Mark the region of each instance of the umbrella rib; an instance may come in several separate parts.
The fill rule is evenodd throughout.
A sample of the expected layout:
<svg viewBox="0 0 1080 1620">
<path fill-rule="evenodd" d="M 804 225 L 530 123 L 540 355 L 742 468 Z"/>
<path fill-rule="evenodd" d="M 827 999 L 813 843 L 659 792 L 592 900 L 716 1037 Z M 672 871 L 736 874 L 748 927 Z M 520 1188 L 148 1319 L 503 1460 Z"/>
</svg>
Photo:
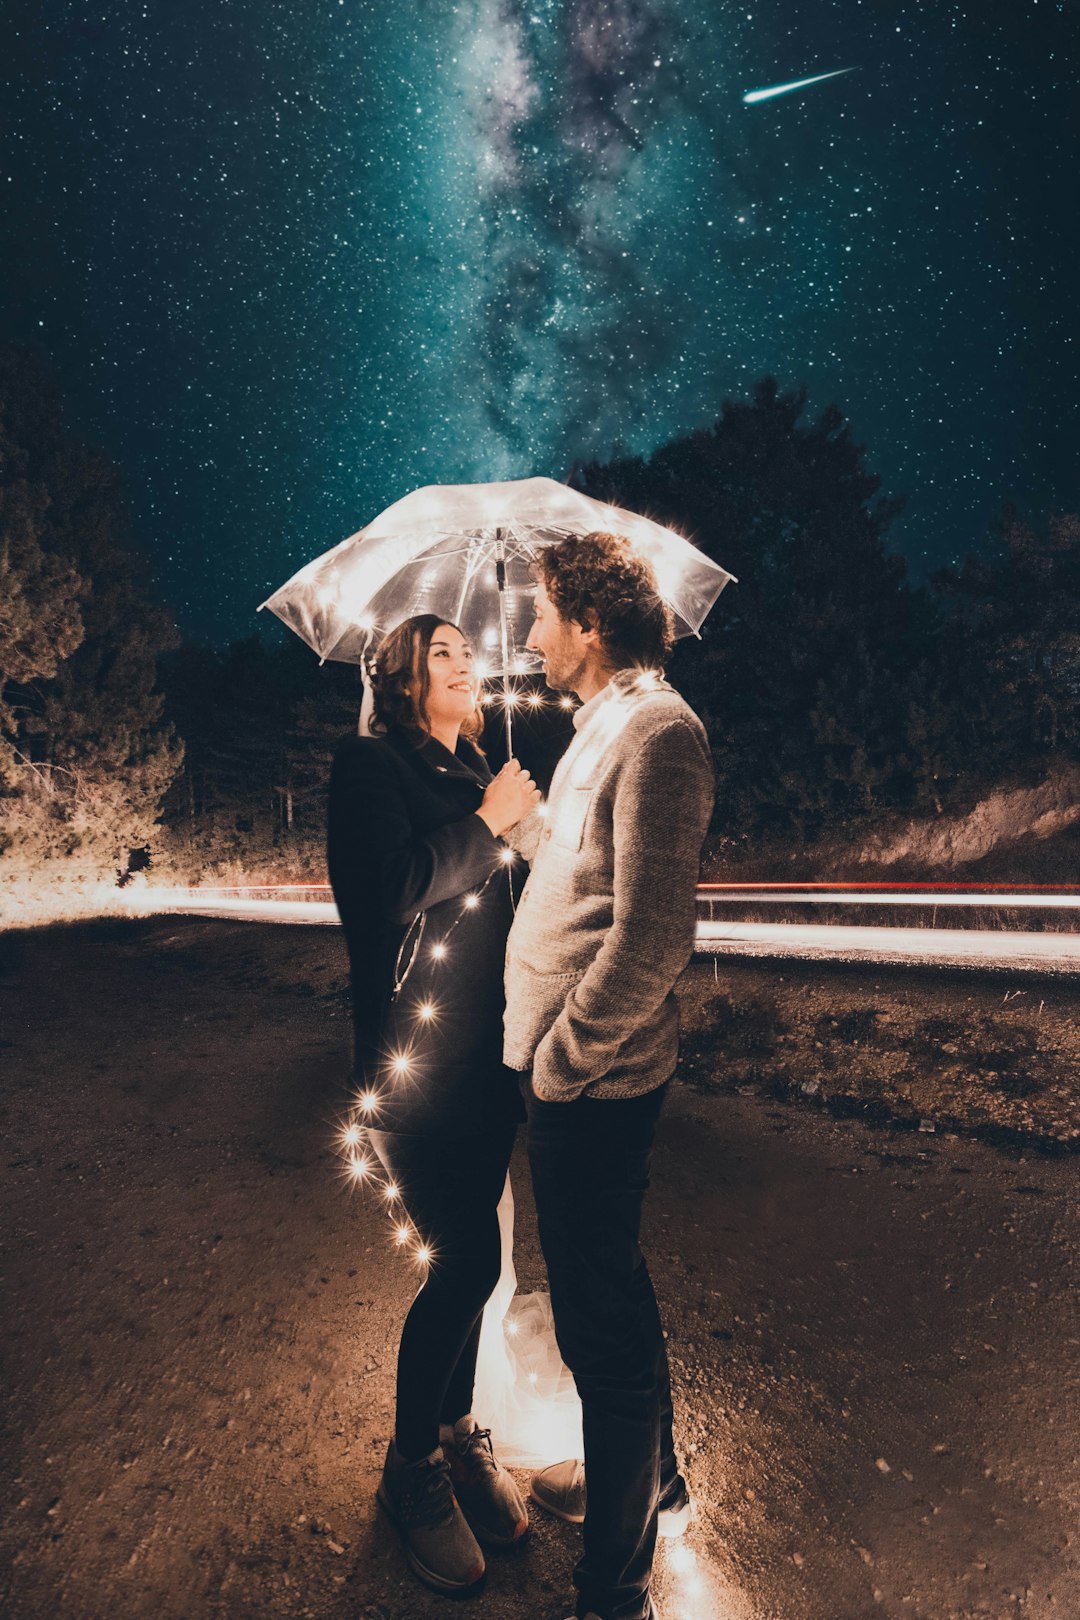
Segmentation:
<svg viewBox="0 0 1080 1620">
<path fill-rule="evenodd" d="M 474 576 L 477 561 L 474 548 L 468 548 L 473 553 L 469 558 L 465 568 L 463 581 L 455 616 L 455 624 L 459 625 L 464 611 L 465 601 Z"/>
</svg>

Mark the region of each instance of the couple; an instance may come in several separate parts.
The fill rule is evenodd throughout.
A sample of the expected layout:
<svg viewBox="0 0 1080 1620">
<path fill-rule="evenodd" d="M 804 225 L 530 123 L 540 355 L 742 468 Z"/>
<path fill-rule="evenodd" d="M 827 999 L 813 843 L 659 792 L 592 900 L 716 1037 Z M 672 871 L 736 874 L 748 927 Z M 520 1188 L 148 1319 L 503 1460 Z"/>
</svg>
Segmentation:
<svg viewBox="0 0 1080 1620">
<path fill-rule="evenodd" d="M 373 735 L 349 740 L 335 757 L 329 808 L 329 872 L 350 950 L 359 1075 L 369 1095 L 370 1140 L 432 1260 L 401 1333 L 395 1425 L 378 1496 L 401 1534 L 414 1572 L 438 1592 L 467 1592 L 485 1573 L 481 1545 L 510 1546 L 527 1533 L 527 1506 L 471 1410 L 481 1318 L 500 1271 L 499 1205 L 517 1126 L 523 1118 L 558 1345 L 582 1399 L 585 1460 L 546 1468 L 532 1480 L 532 1499 L 564 1519 L 584 1522 L 575 1620 L 650 1620 L 650 1576 L 658 1528 L 677 1535 L 689 1518 L 689 1498 L 673 1450 L 668 1366 L 657 1305 L 637 1239 L 655 1129 L 677 1054 L 678 1012 L 673 987 L 692 953 L 699 858 L 714 796 L 711 759 L 701 722 L 659 674 L 673 642 L 673 624 L 650 567 L 621 536 L 572 536 L 539 554 L 531 649 L 542 659 L 548 686 L 580 697 L 575 736 L 556 770 L 547 805 L 516 760 L 493 778 L 477 745 L 483 723 L 471 649 L 457 627 L 426 615 L 406 621 L 384 639 L 375 658 Z"/>
</svg>

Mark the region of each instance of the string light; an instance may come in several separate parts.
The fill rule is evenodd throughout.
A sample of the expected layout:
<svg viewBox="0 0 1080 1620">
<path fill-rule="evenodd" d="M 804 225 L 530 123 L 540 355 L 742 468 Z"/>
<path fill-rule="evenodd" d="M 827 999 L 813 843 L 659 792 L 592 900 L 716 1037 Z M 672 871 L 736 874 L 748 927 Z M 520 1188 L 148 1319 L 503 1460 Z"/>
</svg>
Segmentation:
<svg viewBox="0 0 1080 1620">
<path fill-rule="evenodd" d="M 356 1151 L 364 1137 L 364 1126 L 354 1117 L 341 1132 L 342 1145 L 347 1154 L 346 1169 L 356 1182 L 375 1186 L 387 1206 L 391 1207 L 402 1197 L 399 1188 L 392 1180 L 380 1180 L 378 1160 L 366 1157 Z M 462 896 L 461 909 L 442 939 L 429 946 L 431 959 L 441 963 L 448 955 L 447 939 L 467 913 L 476 909 L 500 868 L 496 868 L 478 889 Z M 410 1247 L 417 1262 L 426 1267 L 432 1260 L 434 1251 L 429 1243 L 423 1241 L 407 1218 L 394 1228 L 393 1241 L 397 1248 Z M 388 1054 L 388 1067 L 394 1076 L 403 1077 L 413 1068 L 413 1059 L 408 1051 Z M 367 1090 L 356 1098 L 357 1106 L 364 1116 L 370 1116 L 377 1108 L 380 1100 L 377 1091 Z M 415 1005 L 415 1014 L 421 1020 L 428 1023 L 436 1017 L 437 1005 L 432 999 L 426 998 Z M 500 863 L 508 869 L 515 860 L 515 851 L 505 848 L 500 851 Z M 407 969 L 394 991 L 400 991 L 408 974 Z"/>
<path fill-rule="evenodd" d="M 364 1138 L 364 1128 L 355 1117 L 342 1129 L 341 1138 L 348 1172 L 357 1183 L 375 1184 L 387 1205 L 392 1206 L 402 1195 L 394 1181 L 380 1181 L 377 1161 L 357 1151 Z M 467 913 L 476 909 L 497 872 L 497 867 L 477 891 L 462 896 L 461 909 L 441 940 L 430 946 L 432 960 L 443 962 L 449 952 L 446 940 Z M 426 1266 L 432 1262 L 433 1251 L 429 1243 L 423 1241 L 407 1218 L 395 1227 L 393 1240 L 396 1247 L 410 1246 L 417 1263 Z M 696 1600 L 708 1584 L 696 1568 L 684 1567 L 681 1571 L 686 1596 Z M 545 698 L 535 690 L 526 694 L 508 691 L 504 695 L 505 704 L 510 708 L 523 700 L 534 710 L 544 706 Z M 409 1053 L 401 1052 L 390 1056 L 389 1067 L 396 1076 L 406 1075 L 413 1065 Z M 365 1116 L 371 1115 L 378 1106 L 378 1094 L 368 1089 L 357 1098 L 358 1107 Z M 429 998 L 416 1004 L 416 1015 L 426 1023 L 436 1016 L 436 1004 Z M 637 690 L 649 690 L 657 680 L 656 672 L 642 671 L 636 683 Z M 503 847 L 499 855 L 500 864 L 509 870 L 516 858 L 514 850 Z M 559 706 L 566 710 L 575 708 L 574 698 L 567 693 L 559 699 Z M 517 1337 L 520 1324 L 507 1320 L 504 1324 L 508 1337 Z M 536 808 L 542 818 L 548 815 L 548 804 L 542 803 Z M 535 1371 L 528 1374 L 530 1384 L 537 1385 L 539 1375 Z M 481 701 L 485 703 L 496 701 L 496 694 L 484 694 Z M 395 987 L 395 994 L 400 990 L 409 969 Z M 485 673 L 478 664 L 477 673 Z"/>
</svg>

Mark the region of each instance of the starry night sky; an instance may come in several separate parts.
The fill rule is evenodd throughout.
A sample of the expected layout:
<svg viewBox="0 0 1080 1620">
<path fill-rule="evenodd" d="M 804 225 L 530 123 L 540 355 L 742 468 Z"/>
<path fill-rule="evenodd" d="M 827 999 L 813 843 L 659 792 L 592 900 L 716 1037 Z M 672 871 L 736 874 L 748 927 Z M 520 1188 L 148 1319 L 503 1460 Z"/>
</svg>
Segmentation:
<svg viewBox="0 0 1080 1620">
<path fill-rule="evenodd" d="M 0 337 L 35 342 L 61 375 L 75 425 L 119 461 L 132 495 L 139 538 L 185 631 L 212 640 L 249 633 L 268 590 L 417 484 L 568 472 L 576 459 L 650 449 L 709 420 L 764 373 L 809 388 L 812 407 L 838 401 L 889 490 L 911 498 L 893 537 L 919 571 L 966 550 L 1009 495 L 1036 512 L 1079 506 L 1076 403 L 1080 12 L 1073 0 L 767 0 L 291 0 L 16 0 L 0 43 L 18 76 L 4 112 L 7 262 L 0 297 Z M 743 92 L 846 66 L 859 71 L 752 107 Z"/>
</svg>

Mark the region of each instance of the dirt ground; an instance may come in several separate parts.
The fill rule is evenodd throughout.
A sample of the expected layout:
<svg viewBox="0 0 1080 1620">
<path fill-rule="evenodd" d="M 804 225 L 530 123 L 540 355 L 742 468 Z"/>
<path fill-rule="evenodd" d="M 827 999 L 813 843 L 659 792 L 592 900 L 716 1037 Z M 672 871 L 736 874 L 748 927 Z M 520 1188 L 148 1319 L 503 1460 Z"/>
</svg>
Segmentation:
<svg viewBox="0 0 1080 1620">
<path fill-rule="evenodd" d="M 688 1061 L 660 1127 L 645 1236 L 669 1333 L 679 1438 L 699 1513 L 684 1553 L 661 1555 L 657 1582 L 663 1620 L 1070 1620 L 1080 1613 L 1080 1400 L 1075 1272 L 1078 1159 L 1063 1149 L 1076 1122 L 1068 983 L 1022 1010 L 1037 1043 L 1021 1062 L 1017 998 L 994 979 L 800 969 L 757 962 L 694 967 L 684 982 Z M 391 1417 L 394 1346 L 416 1277 L 392 1246 L 383 1215 L 340 1182 L 333 1136 L 350 1049 L 341 937 L 334 930 L 157 918 L 0 935 L 0 1053 L 4 1082 L 5 1495 L 0 1553 L 0 1612 L 10 1620 L 275 1619 L 424 1620 L 456 1611 L 415 1584 L 373 1497 Z M 481 1620 L 563 1620 L 578 1533 L 539 1516 L 522 1552 L 492 1559 L 484 1593 L 456 1608 Z M 522 1289 L 544 1285 L 521 1157 L 515 1162 Z M 875 1110 L 868 1049 L 893 1088 Z M 886 1124 L 891 1116 L 936 1123 L 933 1134 Z M 945 1059 L 957 1074 L 929 1090 Z"/>
</svg>

